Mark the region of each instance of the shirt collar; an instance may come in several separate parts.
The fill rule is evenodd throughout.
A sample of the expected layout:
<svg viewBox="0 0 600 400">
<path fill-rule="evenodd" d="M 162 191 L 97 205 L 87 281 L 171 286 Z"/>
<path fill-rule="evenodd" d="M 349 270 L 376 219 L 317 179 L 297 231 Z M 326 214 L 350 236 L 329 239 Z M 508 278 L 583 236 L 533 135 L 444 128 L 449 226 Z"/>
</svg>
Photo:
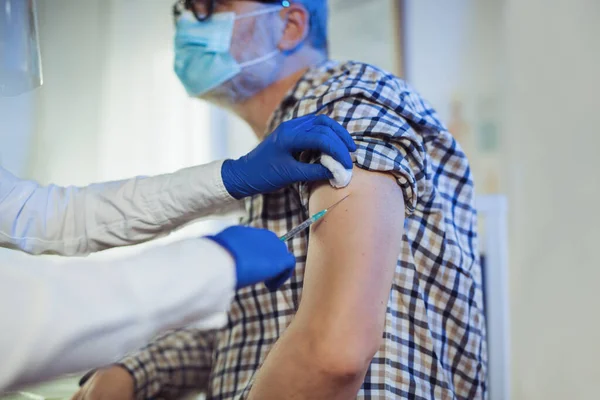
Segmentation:
<svg viewBox="0 0 600 400">
<path fill-rule="evenodd" d="M 269 135 L 283 121 L 289 119 L 287 114 L 305 97 L 310 90 L 325 82 L 331 76 L 331 72 L 341 63 L 331 60 L 326 60 L 308 70 L 285 95 L 277 108 L 271 115 L 267 124 L 267 131 L 263 138 Z"/>
</svg>

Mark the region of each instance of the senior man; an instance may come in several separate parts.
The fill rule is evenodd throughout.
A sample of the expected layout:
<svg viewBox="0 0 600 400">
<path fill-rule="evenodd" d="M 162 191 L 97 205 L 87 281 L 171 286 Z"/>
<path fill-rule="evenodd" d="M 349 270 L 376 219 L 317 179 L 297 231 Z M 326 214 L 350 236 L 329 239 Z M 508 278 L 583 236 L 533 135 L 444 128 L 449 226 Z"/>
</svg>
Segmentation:
<svg viewBox="0 0 600 400">
<path fill-rule="evenodd" d="M 175 398 L 192 389 L 205 391 L 210 399 L 290 399 L 412 398 L 422 399 L 485 398 L 487 363 L 485 323 L 478 256 L 473 184 L 467 158 L 434 111 L 407 83 L 375 67 L 357 62 L 340 63 L 327 60 L 327 4 L 326 0 L 270 1 L 204 1 L 181 1 L 175 12 L 177 26 L 175 70 L 189 93 L 229 109 L 245 120 L 260 139 L 280 122 L 313 112 L 328 115 L 346 127 L 357 144 L 353 182 L 338 191 L 325 184 L 297 184 L 275 193 L 255 196 L 247 201 L 247 223 L 282 233 L 313 213 L 351 194 L 326 220 L 289 244 L 298 261 L 295 275 L 274 294 L 261 284 L 238 291 L 225 329 L 208 334 L 191 329 L 176 331 L 161 337 L 137 353 L 93 375 L 75 397 L 124 399 Z M 316 161 L 314 154 L 304 154 L 305 159 Z"/>
</svg>

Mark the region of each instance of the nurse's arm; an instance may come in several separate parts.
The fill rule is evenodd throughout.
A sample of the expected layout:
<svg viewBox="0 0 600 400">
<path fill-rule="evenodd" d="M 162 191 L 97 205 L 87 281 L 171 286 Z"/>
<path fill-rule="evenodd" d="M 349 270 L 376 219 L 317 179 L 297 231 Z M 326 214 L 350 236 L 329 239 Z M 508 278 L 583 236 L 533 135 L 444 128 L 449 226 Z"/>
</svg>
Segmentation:
<svg viewBox="0 0 600 400">
<path fill-rule="evenodd" d="M 80 256 L 114 247 L 138 244 L 168 234 L 173 230 L 199 218 L 229 212 L 240 208 L 240 203 L 228 194 L 221 177 L 221 161 L 205 165 L 184 169 L 174 173 L 151 177 L 138 177 L 127 180 L 94 184 L 83 187 L 42 186 L 32 181 L 21 180 L 0 167 L 0 246 L 23 251 L 32 254 L 56 254 L 70 256 Z"/>
<path fill-rule="evenodd" d="M 220 246 L 208 239 L 190 239 L 157 247 L 138 255 L 118 260 L 71 259 L 59 264 L 51 259 L 15 254 L 10 265 L 5 259 L 0 260 L 0 315 L 2 319 L 2 332 L 0 336 L 0 391 L 46 380 L 63 374 L 74 373 L 108 364 L 141 346 L 160 332 L 224 315 L 234 294 L 236 271 L 234 259 Z M 128 385 L 133 392 L 133 384 Z"/>
<path fill-rule="evenodd" d="M 251 393 L 251 399 L 279 399 L 283 398 L 306 399 L 324 398 L 331 399 L 355 399 L 371 361 L 381 344 L 389 293 L 402 243 L 404 216 L 404 204 L 402 192 L 392 175 L 372 172 L 355 168 L 353 180 L 347 188 L 337 191 L 323 184 L 312 191 L 309 208 L 311 213 L 324 209 L 350 193 L 350 196 L 328 214 L 326 218 L 311 230 L 302 297 L 298 312 L 293 321 L 269 354 L 257 377 Z"/>
</svg>

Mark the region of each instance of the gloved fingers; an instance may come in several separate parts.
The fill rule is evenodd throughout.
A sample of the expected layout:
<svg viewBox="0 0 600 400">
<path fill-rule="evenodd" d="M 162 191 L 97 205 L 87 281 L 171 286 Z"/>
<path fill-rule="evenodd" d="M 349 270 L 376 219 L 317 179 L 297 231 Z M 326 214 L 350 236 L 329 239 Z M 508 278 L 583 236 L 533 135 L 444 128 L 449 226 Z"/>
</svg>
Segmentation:
<svg viewBox="0 0 600 400">
<path fill-rule="evenodd" d="M 333 179 L 334 177 L 331 171 L 322 165 L 320 164 L 310 164 L 298 162 L 297 168 L 303 178 L 303 181 L 310 182 L 325 180 Z"/>
<path fill-rule="evenodd" d="M 294 270 L 296 261 L 294 255 L 288 252 L 287 257 L 284 262 L 285 268 L 280 274 L 273 278 L 264 282 L 266 286 L 270 292 L 273 292 L 280 288 L 287 280 L 291 278 Z"/>
<path fill-rule="evenodd" d="M 284 282 L 291 273 L 296 263 L 294 255 L 290 253 L 286 244 L 273 232 L 266 229 L 238 226 L 228 228 L 214 236 L 206 237 L 217 243 L 231 254 L 235 260 L 236 284 L 237 289 L 257 284 L 265 281 Z"/>
<path fill-rule="evenodd" d="M 333 119 L 325 115 L 318 115 L 315 119 L 313 123 L 317 125 L 328 127 L 341 139 L 351 153 L 357 150 L 357 147 L 349 132 L 343 126 Z"/>
<path fill-rule="evenodd" d="M 267 281 L 265 281 L 265 285 L 268 289 L 270 292 L 274 292 L 278 290 L 288 279 L 290 279 L 293 273 L 293 268 L 290 268 L 290 269 L 283 272 L 278 276 L 277 277 Z"/>
<path fill-rule="evenodd" d="M 314 114 L 310 114 L 301 117 L 284 122 L 275 130 L 281 130 L 281 134 L 282 133 L 286 135 L 295 136 L 300 130 L 301 134 L 311 128 L 314 124 L 314 120 L 318 117 Z"/>
<path fill-rule="evenodd" d="M 306 126 L 307 128 L 312 125 L 317 118 L 317 115 L 313 114 L 307 114 L 309 115 L 302 116 L 286 122 L 284 122 L 284 124 L 289 123 L 293 124 L 294 127 L 297 127 Z"/>
<path fill-rule="evenodd" d="M 346 146 L 340 138 L 333 132 L 331 128 L 328 127 L 322 126 L 315 126 L 308 131 L 305 135 L 299 136 L 294 141 L 297 148 L 293 151 L 313 150 L 321 152 L 329 155 L 344 166 L 347 169 L 351 169 L 353 164 L 350 154 Z"/>
</svg>

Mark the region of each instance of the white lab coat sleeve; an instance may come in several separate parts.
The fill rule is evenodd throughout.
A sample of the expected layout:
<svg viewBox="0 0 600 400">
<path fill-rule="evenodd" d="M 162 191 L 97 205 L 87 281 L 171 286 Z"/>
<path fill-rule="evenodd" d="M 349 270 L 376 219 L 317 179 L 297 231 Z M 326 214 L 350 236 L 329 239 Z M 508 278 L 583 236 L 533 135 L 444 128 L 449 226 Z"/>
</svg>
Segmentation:
<svg viewBox="0 0 600 400">
<path fill-rule="evenodd" d="M 0 246 L 24 251 L 33 254 L 57 254 L 70 256 L 83 255 L 113 247 L 137 244 L 162 236 L 187 223 L 209 215 L 220 215 L 239 210 L 243 207 L 241 202 L 230 196 L 225 187 L 221 175 L 222 160 L 211 164 L 184 169 L 174 173 L 151 177 L 138 177 L 127 180 L 95 184 L 84 187 L 41 186 L 34 182 L 19 179 L 0 167 Z"/>
<path fill-rule="evenodd" d="M 72 259 L 64 263 L 52 265 L 49 259 L 22 255 L 20 265 L 4 265 L 0 260 L 0 315 L 2 319 L 0 334 L 0 390 L 46 380 L 62 374 L 79 372 L 114 362 L 129 352 L 139 348 L 161 331 L 198 322 L 226 311 L 234 294 L 235 280 L 235 268 L 233 258 L 217 244 L 207 239 L 191 239 L 152 249 L 135 257 L 116 261 L 102 262 L 85 259 Z"/>
</svg>

